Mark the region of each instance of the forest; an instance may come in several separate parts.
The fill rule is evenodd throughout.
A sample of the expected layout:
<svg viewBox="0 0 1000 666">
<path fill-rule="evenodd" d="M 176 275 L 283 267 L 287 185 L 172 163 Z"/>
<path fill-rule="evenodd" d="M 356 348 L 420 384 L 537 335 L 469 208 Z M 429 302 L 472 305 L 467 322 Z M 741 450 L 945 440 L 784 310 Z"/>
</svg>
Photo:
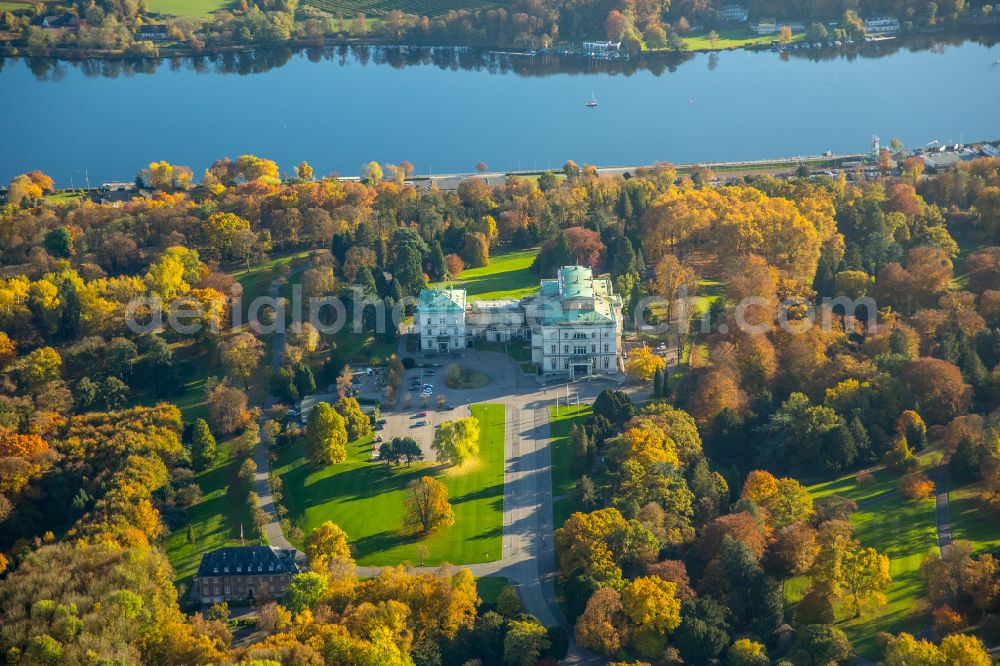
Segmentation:
<svg viewBox="0 0 1000 666">
<path fill-rule="evenodd" d="M 220 159 L 198 176 L 190 167 L 154 161 L 136 177 L 141 187 L 128 201 L 102 203 L 57 192 L 42 170 L 19 175 L 8 185 L 0 218 L 0 647 L 9 663 L 478 664 L 550 664 L 564 656 L 571 636 L 526 614 L 512 588 L 483 602 L 470 571 L 444 566 L 432 573 L 389 567 L 373 578 L 357 578 L 348 534 L 330 522 L 304 536 L 312 570 L 296 575 L 284 599 L 260 607 L 251 640 L 222 608 L 192 609 L 165 547 L 186 533 L 204 492 L 196 477 L 227 451 L 237 459 L 229 484 L 250 534 L 257 521 L 250 452 L 262 436 L 278 451 L 303 439 L 303 430 L 259 406 L 267 389 L 289 403 L 327 383 L 347 392 L 352 341 L 302 326 L 292 331 L 284 366 L 269 372 L 267 336 L 242 325 L 246 297 L 265 294 L 269 278 L 297 270 L 306 296 L 341 296 L 351 314 L 360 295 L 395 304 L 426 287 L 488 264 L 497 253 L 541 247 L 531 269 L 540 278 L 574 262 L 611 275 L 629 317 L 668 324 L 683 353 L 672 373 L 657 361 L 629 365 L 648 400 L 609 389 L 573 421 L 568 437 L 573 483 L 555 538 L 559 596 L 576 644 L 620 663 L 829 664 L 861 656 L 890 665 L 990 664 L 985 648 L 1000 641 L 1000 572 L 992 547 L 1000 494 L 1000 159 L 976 158 L 940 174 L 923 173 L 923 162 L 885 153 L 881 175 L 718 178 L 705 167 L 684 176 L 666 162 L 613 178 L 573 162 L 535 178 L 508 177 L 500 187 L 470 176 L 454 192 L 413 187 L 411 165 L 365 165 L 360 180 L 316 176 L 306 161 L 284 176 L 274 161 L 251 155 Z M 964 536 L 953 514 L 954 544 L 918 554 L 910 570 L 900 570 L 896 554 L 873 539 L 864 514 L 873 498 L 915 516 L 949 487 L 961 490 L 977 527 Z M 183 303 L 195 334 L 169 328 L 137 334 L 125 324 L 138 301 L 140 317 Z M 328 417 L 343 429 L 358 418 L 357 402 L 345 397 Z M 871 299 L 874 311 L 852 318 L 830 298 Z M 395 343 L 398 330 L 382 330 L 364 313 L 364 329 L 377 343 Z M 398 375 L 402 362 L 388 354 L 370 361 Z M 905 607 L 899 618 L 879 609 Z"/>
<path fill-rule="evenodd" d="M 57 52 L 70 55 L 105 54 L 155 59 L 163 48 L 166 53 L 206 53 L 243 45 L 358 43 L 500 47 L 539 49 L 587 39 L 609 39 L 622 42 L 623 50 L 634 54 L 646 49 L 677 51 L 687 50 L 686 36 L 714 34 L 713 49 L 719 30 L 733 27 L 721 19 L 718 11 L 727 3 L 702 0 L 627 1 L 615 0 L 516 0 L 508 5 L 476 0 L 465 3 L 378 3 L 372 6 L 351 0 L 240 0 L 209 12 L 170 9 L 179 15 L 152 12 L 145 0 L 81 0 L 58 7 L 66 12 L 59 26 L 49 26 L 43 18 L 59 16 L 46 4 L 9 5 L 0 15 L 0 36 L 19 52 L 37 56 Z M 838 22 L 838 38 L 862 38 L 864 31 L 863 18 L 888 13 L 899 18 L 904 30 L 950 28 L 961 22 L 989 20 L 993 6 L 960 1 L 888 0 L 809 2 L 782 0 L 754 0 L 745 4 L 753 21 L 776 17 L 810 24 L 810 36 L 827 35 L 828 21 Z M 141 28 L 149 23 L 163 26 L 163 34 L 150 35 Z"/>
</svg>

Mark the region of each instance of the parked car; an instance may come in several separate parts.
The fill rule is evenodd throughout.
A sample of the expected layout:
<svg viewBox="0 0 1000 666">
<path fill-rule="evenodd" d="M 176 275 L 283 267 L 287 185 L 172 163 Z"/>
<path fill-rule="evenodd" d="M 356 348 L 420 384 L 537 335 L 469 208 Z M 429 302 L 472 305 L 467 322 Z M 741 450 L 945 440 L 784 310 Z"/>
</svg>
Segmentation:
<svg viewBox="0 0 1000 666">
<path fill-rule="evenodd" d="M 426 425 L 426 421 L 422 420 L 415 422 L 414 426 L 417 427 L 425 426 Z"/>
<path fill-rule="evenodd" d="M 427 412 L 420 412 L 415 415 L 418 417 L 427 417 Z"/>
<path fill-rule="evenodd" d="M 384 429 L 384 424 L 376 424 L 375 426 L 375 430 L 378 431 L 380 431 Z"/>
</svg>

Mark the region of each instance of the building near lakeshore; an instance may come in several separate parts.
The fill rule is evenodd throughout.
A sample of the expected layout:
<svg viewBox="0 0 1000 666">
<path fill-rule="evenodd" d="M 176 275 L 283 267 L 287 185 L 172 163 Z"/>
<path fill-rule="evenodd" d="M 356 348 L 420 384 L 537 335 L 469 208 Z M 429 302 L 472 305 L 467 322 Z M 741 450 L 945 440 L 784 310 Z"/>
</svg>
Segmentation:
<svg viewBox="0 0 1000 666">
<path fill-rule="evenodd" d="M 198 600 L 205 605 L 223 602 L 252 602 L 279 598 L 284 595 L 292 576 L 299 572 L 294 559 L 294 551 L 266 546 L 241 546 L 221 548 L 204 554 L 194 580 L 193 589 Z"/>
<path fill-rule="evenodd" d="M 590 268 L 582 266 L 564 266 L 558 270 L 555 279 L 541 279 L 539 293 L 519 299 L 467 302 L 465 290 L 452 288 L 422 290 L 415 319 L 423 353 L 453 352 L 471 345 L 478 339 L 490 342 L 518 343 L 530 346 L 531 362 L 540 375 L 566 375 L 571 378 L 596 374 L 620 374 L 623 370 L 621 337 L 623 324 L 622 301 L 608 276 L 594 276 Z"/>
<path fill-rule="evenodd" d="M 745 6 L 734 4 L 728 4 L 718 10 L 719 18 L 726 22 L 733 23 L 747 23 L 749 19 L 749 11 Z"/>
<path fill-rule="evenodd" d="M 881 35 L 898 33 L 901 27 L 899 21 L 896 17 L 888 16 L 874 16 L 864 20 L 864 25 L 865 33 L 869 35 Z"/>
</svg>

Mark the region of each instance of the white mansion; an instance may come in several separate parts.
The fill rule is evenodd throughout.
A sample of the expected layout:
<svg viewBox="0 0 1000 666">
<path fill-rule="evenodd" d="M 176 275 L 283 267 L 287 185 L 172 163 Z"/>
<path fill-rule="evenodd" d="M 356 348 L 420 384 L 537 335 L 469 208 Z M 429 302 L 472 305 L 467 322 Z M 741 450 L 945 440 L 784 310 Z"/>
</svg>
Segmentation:
<svg viewBox="0 0 1000 666">
<path fill-rule="evenodd" d="M 589 376 L 595 373 L 618 374 L 622 371 L 622 300 L 614 291 L 609 277 L 593 277 L 591 269 L 580 266 L 567 266 L 557 270 L 557 278 L 541 280 L 538 294 L 520 299 L 467 302 L 465 290 L 456 288 L 426 289 L 421 292 L 415 318 L 415 329 L 420 337 L 420 347 L 423 352 L 442 353 L 461 350 L 472 345 L 477 338 L 492 342 L 522 341 L 530 344 L 532 363 L 541 374 L 567 374 L 571 377 Z"/>
</svg>

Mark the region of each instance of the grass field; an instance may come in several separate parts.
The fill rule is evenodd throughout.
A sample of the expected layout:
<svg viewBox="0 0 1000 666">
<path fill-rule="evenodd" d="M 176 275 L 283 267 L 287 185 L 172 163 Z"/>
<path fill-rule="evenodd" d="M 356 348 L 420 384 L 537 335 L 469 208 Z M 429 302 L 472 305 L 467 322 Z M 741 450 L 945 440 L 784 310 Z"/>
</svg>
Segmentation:
<svg viewBox="0 0 1000 666">
<path fill-rule="evenodd" d="M 919 633 L 926 625 L 929 608 L 923 607 L 921 602 L 926 595 L 926 584 L 919 572 L 919 567 L 924 558 L 937 548 L 933 498 L 916 502 L 910 501 L 899 494 L 875 501 L 852 516 L 856 537 L 865 547 L 869 546 L 890 557 L 890 571 L 893 581 L 886 593 L 887 601 L 886 605 L 855 620 L 850 620 L 841 625 L 857 651 L 868 656 L 876 656 L 875 635 L 878 631 Z"/>
<path fill-rule="evenodd" d="M 366 565 L 394 565 L 405 561 L 418 562 L 416 546 L 423 544 L 429 549 L 423 563 L 432 565 L 445 561 L 455 564 L 466 564 L 501 559 L 505 406 L 497 404 L 472 405 L 472 412 L 481 422 L 480 454 L 477 463 L 469 470 L 460 472 L 430 463 L 415 464 L 409 468 L 401 465 L 387 472 L 382 464 L 369 462 L 371 447 L 370 439 L 349 444 L 348 458 L 344 463 L 316 470 L 303 459 L 301 444 L 282 450 L 273 472 L 283 479 L 285 502 L 292 522 L 307 533 L 326 520 L 332 520 L 347 532 L 357 562 Z M 446 484 L 455 515 L 455 524 L 423 539 L 403 531 L 404 503 L 407 482 L 424 475 L 434 476 Z"/>
<path fill-rule="evenodd" d="M 569 437 L 572 425 L 582 425 L 591 414 L 591 405 L 571 406 L 549 407 L 550 433 L 552 468 L 552 490 L 555 500 L 553 506 L 553 520 L 555 528 L 561 527 L 573 510 L 573 501 L 569 496 L 575 486 L 576 478 L 572 470 L 572 453 L 569 442 Z"/>
<path fill-rule="evenodd" d="M 203 17 L 221 9 L 229 8 L 237 4 L 232 0 L 148 0 L 148 6 L 150 12 L 168 15 L 180 16 Z"/>
<path fill-rule="evenodd" d="M 266 261 L 253 267 L 248 272 L 244 268 L 238 267 L 228 272 L 243 286 L 243 292 L 241 300 L 242 321 L 246 320 L 249 305 L 258 297 L 267 295 L 271 284 L 280 275 L 280 271 L 285 266 L 289 266 L 294 262 L 305 259 L 308 255 L 308 251 L 300 251 L 271 257 Z"/>
<path fill-rule="evenodd" d="M 187 543 L 187 526 L 182 526 L 168 536 L 165 543 L 165 548 L 176 573 L 176 582 L 189 583 L 197 568 L 203 553 L 229 545 L 240 545 L 240 524 L 248 543 L 256 542 L 252 521 L 245 495 L 238 477 L 239 462 L 233 455 L 230 443 L 220 444 L 218 461 L 214 466 L 198 474 L 195 478 L 203 493 L 201 500 L 187 510 L 194 537 L 194 543 Z"/>
<path fill-rule="evenodd" d="M 927 623 L 927 609 L 922 606 L 926 586 L 919 573 L 919 565 L 927 555 L 936 549 L 935 502 L 933 498 L 917 502 L 910 501 L 894 491 L 898 476 L 879 468 L 872 473 L 876 482 L 865 486 L 857 486 L 854 472 L 807 488 L 815 499 L 837 494 L 863 505 L 851 518 L 856 537 L 863 546 L 872 547 L 890 557 L 890 571 L 893 581 L 886 593 L 887 603 L 883 606 L 868 610 L 859 618 L 842 618 L 839 625 L 849 637 L 856 651 L 867 657 L 876 657 L 875 634 L 880 631 L 919 633 Z M 797 578 L 786 585 L 786 599 L 795 600 L 809 587 L 807 579 Z M 920 456 L 925 462 L 934 456 L 934 451 L 926 451 Z"/>
<path fill-rule="evenodd" d="M 502 590 L 508 586 L 508 582 L 507 578 L 498 576 L 487 576 L 476 579 L 477 591 L 484 604 L 495 604 Z"/>
<path fill-rule="evenodd" d="M 747 28 L 741 27 L 718 30 L 719 38 L 714 46 L 709 39 L 708 32 L 684 35 L 683 39 L 689 51 L 738 48 L 748 44 L 758 45 L 762 44 L 767 45 L 778 39 L 778 35 L 764 36 L 758 36 Z M 792 35 L 792 43 L 804 40 L 806 33 L 800 32 Z"/>
<path fill-rule="evenodd" d="M 510 298 L 518 298 L 535 293 L 538 288 L 539 278 L 530 271 L 530 267 L 539 250 L 531 249 L 500 254 L 491 258 L 491 262 L 488 266 L 466 270 L 455 280 L 431 285 L 439 287 L 450 285 L 466 288 L 469 301 Z"/>
<path fill-rule="evenodd" d="M 995 515 L 982 509 L 977 498 L 980 488 L 978 484 L 971 484 L 949 491 L 949 515 L 953 540 L 963 540 L 972 542 L 976 552 L 1000 553 L 1000 532 Z"/>
</svg>

